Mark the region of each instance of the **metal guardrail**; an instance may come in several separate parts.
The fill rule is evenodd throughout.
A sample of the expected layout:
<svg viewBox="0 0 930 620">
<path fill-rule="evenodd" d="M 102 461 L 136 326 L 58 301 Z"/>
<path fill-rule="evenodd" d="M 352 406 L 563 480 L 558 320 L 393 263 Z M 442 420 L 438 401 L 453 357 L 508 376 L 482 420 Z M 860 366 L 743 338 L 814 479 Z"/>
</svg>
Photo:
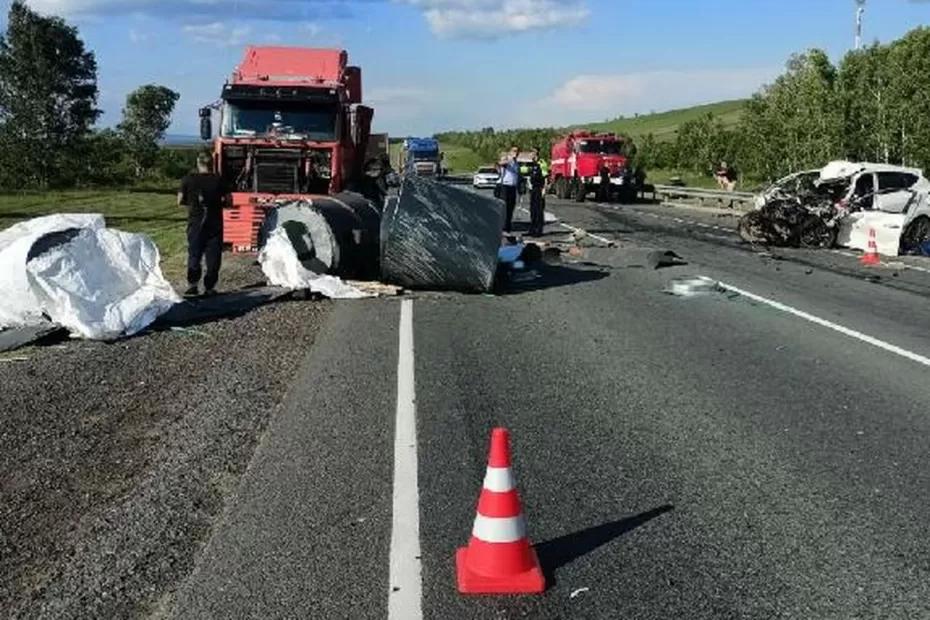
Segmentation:
<svg viewBox="0 0 930 620">
<path fill-rule="evenodd" d="M 731 192 L 720 190 L 714 190 L 664 185 L 655 185 L 655 196 L 664 202 L 683 202 L 694 203 L 698 206 L 707 207 L 714 206 L 718 208 L 731 209 L 743 212 L 751 211 L 754 206 L 755 194 L 748 192 Z"/>
</svg>

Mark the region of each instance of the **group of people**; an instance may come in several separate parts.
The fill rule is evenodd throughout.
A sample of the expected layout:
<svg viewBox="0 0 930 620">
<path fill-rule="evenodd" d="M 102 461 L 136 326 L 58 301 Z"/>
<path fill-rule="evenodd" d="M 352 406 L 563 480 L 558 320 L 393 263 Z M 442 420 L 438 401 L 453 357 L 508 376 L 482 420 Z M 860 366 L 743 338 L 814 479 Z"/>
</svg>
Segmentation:
<svg viewBox="0 0 930 620">
<path fill-rule="evenodd" d="M 545 195 L 549 177 L 548 163 L 540 160 L 538 149 L 531 150 L 531 161 L 523 163 L 519 162 L 520 148 L 514 144 L 508 152 L 505 161 L 499 164 L 500 180 L 499 179 L 500 197 L 504 202 L 506 209 L 504 231 L 510 233 L 513 227 L 513 217 L 519 194 L 529 193 L 530 226 L 527 236 L 536 237 L 543 235 L 545 204 Z"/>
</svg>

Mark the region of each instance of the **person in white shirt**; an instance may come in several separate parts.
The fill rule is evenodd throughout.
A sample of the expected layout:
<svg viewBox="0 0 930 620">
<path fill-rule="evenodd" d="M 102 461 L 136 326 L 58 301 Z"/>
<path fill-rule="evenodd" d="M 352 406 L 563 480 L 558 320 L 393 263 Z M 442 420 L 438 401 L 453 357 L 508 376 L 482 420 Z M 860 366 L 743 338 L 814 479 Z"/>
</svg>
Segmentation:
<svg viewBox="0 0 930 620">
<path fill-rule="evenodd" d="M 511 232 L 513 216 L 516 204 L 518 188 L 520 179 L 519 165 L 517 160 L 519 153 L 519 146 L 512 146 L 508 154 L 507 160 L 501 167 L 501 197 L 504 201 L 506 209 L 506 217 L 504 227 L 504 232 Z"/>
</svg>

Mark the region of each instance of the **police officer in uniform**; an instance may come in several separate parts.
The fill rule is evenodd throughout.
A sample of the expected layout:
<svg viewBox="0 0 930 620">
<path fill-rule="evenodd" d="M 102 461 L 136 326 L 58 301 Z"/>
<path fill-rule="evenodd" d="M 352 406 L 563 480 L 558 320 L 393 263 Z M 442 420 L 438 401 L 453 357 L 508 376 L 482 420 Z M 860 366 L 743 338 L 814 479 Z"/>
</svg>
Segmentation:
<svg viewBox="0 0 930 620">
<path fill-rule="evenodd" d="M 544 223 L 544 194 L 546 178 L 539 160 L 538 150 L 534 149 L 531 163 L 528 166 L 527 175 L 529 186 L 529 195 L 531 222 L 528 236 L 537 237 L 543 235 Z"/>
<path fill-rule="evenodd" d="M 188 222 L 187 227 L 188 249 L 187 277 L 189 287 L 185 292 L 186 297 L 198 296 L 199 292 L 199 284 L 203 276 L 204 295 L 214 295 L 221 264 L 223 228 L 222 208 L 226 205 L 228 193 L 223 180 L 220 176 L 212 172 L 212 159 L 209 155 L 201 153 L 197 160 L 197 172 L 188 175 L 182 180 L 178 198 L 178 205 L 186 207 L 188 211 Z"/>
</svg>

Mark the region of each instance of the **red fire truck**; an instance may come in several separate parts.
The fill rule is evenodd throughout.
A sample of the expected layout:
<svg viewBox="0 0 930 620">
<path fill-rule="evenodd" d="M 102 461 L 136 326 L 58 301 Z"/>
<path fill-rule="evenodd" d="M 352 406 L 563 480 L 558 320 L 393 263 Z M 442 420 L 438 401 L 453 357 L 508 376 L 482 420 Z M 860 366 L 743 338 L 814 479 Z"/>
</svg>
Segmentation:
<svg viewBox="0 0 930 620">
<path fill-rule="evenodd" d="M 574 198 L 578 200 L 584 200 L 587 194 L 598 189 L 606 172 L 611 187 L 608 195 L 611 199 L 615 197 L 625 200 L 635 197 L 636 191 L 636 179 L 630 164 L 631 150 L 632 146 L 630 140 L 612 133 L 598 133 L 582 130 L 574 130 L 553 145 L 551 155 L 550 182 L 553 192 L 560 198 Z"/>
</svg>

